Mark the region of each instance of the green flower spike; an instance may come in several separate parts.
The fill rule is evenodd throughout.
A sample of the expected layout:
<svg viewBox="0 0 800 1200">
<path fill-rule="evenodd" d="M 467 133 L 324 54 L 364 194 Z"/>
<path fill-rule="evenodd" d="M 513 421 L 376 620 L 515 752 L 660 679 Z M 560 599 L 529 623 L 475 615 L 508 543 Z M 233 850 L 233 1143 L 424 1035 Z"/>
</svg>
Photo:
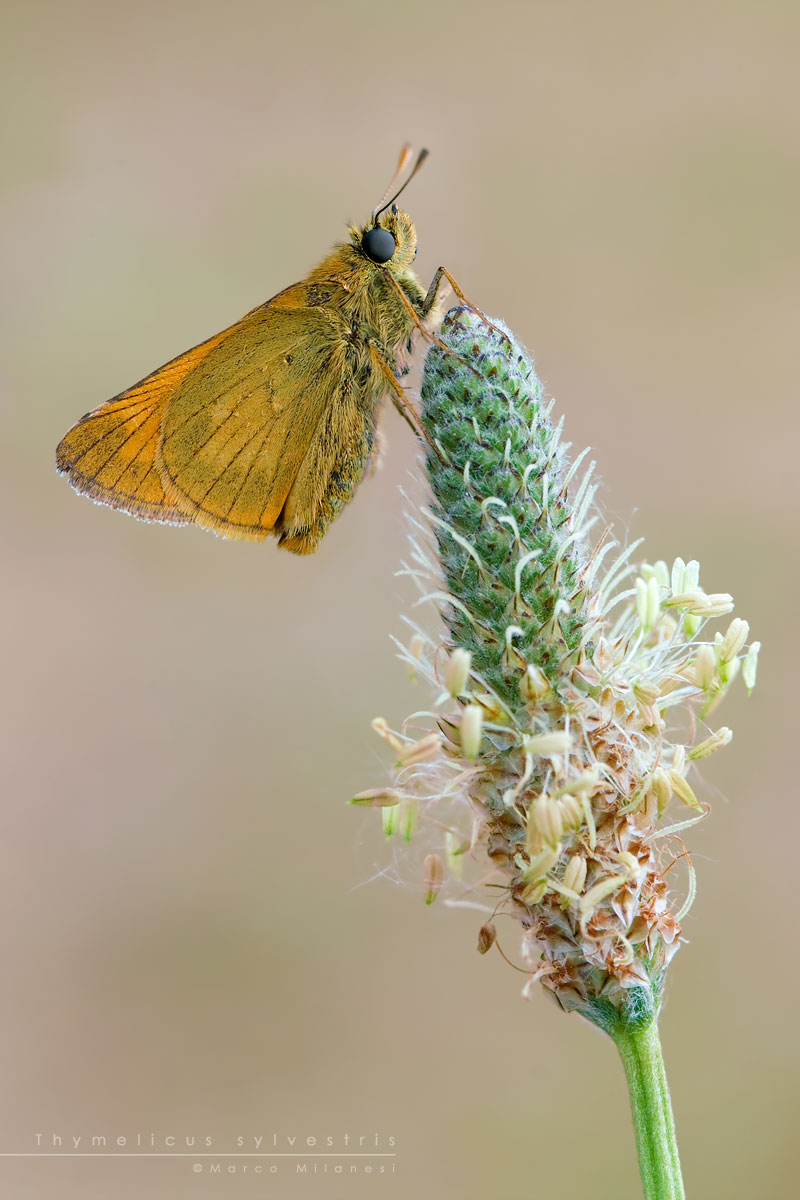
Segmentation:
<svg viewBox="0 0 800 1200">
<path fill-rule="evenodd" d="M 689 861 L 689 893 L 683 900 L 667 889 L 666 869 L 676 856 L 669 840 L 706 815 L 695 792 L 695 763 L 730 742 L 731 731 L 702 725 L 743 664 L 746 686 L 754 684 L 757 642 L 747 649 L 747 622 L 737 619 L 714 635 L 707 624 L 732 611 L 732 598 L 702 590 L 698 562 L 630 566 L 635 545 L 622 551 L 602 525 L 596 535 L 592 465 L 578 478 L 586 452 L 571 462 L 529 356 L 499 321 L 490 325 L 466 308 L 456 308 L 443 321 L 440 340 L 427 354 L 422 390 L 422 420 L 432 445 L 425 462 L 433 501 L 425 512 L 411 514 L 413 560 L 407 568 L 444 619 L 444 636 L 438 640 L 412 624 L 412 651 L 400 649 L 411 669 L 434 687 L 437 709 L 434 729 L 392 732 L 380 719 L 373 725 L 396 753 L 391 795 L 415 812 L 414 840 L 426 838 L 423 894 L 428 904 L 439 894 L 475 896 L 490 872 L 502 898 L 488 914 L 478 938 L 483 953 L 494 943 L 493 914 L 501 909 L 519 920 L 529 991 L 538 981 L 564 1010 L 577 1012 L 610 1035 L 622 1055 L 631 1096 L 643 1184 L 647 1200 L 683 1197 L 672 1116 L 656 1026 L 667 967 L 680 945 L 680 922 L 694 898 L 694 875 Z"/>
</svg>

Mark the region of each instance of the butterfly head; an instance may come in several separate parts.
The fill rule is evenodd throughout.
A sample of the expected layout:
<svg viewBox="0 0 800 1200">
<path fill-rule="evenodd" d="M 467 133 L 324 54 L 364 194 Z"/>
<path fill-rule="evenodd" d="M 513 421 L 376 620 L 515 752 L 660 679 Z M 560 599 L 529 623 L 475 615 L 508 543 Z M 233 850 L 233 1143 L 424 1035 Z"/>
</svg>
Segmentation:
<svg viewBox="0 0 800 1200">
<path fill-rule="evenodd" d="M 364 228 L 356 233 L 356 243 L 364 256 L 373 263 L 386 266 L 391 270 L 404 270 L 410 267 L 414 260 L 417 250 L 417 237 L 415 228 L 410 216 L 393 205 L 391 210 L 382 214 L 378 219 L 372 219 Z"/>
<path fill-rule="evenodd" d="M 411 145 L 405 145 L 402 150 L 396 172 L 379 203 L 373 211 L 369 222 L 360 230 L 353 230 L 353 241 L 362 254 L 372 263 L 387 267 L 394 272 L 408 269 L 414 261 L 417 249 L 416 229 L 408 214 L 398 209 L 395 201 L 417 172 L 429 154 L 426 149 L 421 150 L 410 172 L 405 174 L 413 156 Z"/>
</svg>

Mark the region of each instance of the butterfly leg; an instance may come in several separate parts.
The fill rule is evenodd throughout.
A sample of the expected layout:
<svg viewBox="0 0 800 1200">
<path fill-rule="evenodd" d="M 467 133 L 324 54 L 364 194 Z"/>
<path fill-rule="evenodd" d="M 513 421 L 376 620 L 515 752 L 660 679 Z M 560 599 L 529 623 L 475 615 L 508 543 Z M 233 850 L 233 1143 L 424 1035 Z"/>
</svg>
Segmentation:
<svg viewBox="0 0 800 1200">
<path fill-rule="evenodd" d="M 440 265 L 434 276 L 422 305 L 422 314 L 424 319 L 430 312 L 435 311 L 440 299 L 440 289 L 443 282 L 451 288 L 463 305 L 471 310 L 490 328 L 496 332 L 511 346 L 510 340 L 505 332 L 494 325 L 482 311 L 468 299 L 454 278 L 446 268 Z"/>
<path fill-rule="evenodd" d="M 483 378 L 473 365 L 456 353 L 425 323 L 425 319 L 415 307 L 403 289 L 390 272 L 386 271 L 385 276 L 400 298 L 412 322 L 425 339 L 430 343 L 437 346 L 442 352 L 455 359 L 472 372 L 475 376 L 483 381 Z M 474 311 L 484 319 L 492 328 L 496 328 L 476 309 Z M 439 271 L 450 281 L 449 275 L 441 267 Z M 506 335 L 498 330 L 507 341 Z M 432 295 L 429 289 L 428 296 Z"/>
<path fill-rule="evenodd" d="M 384 376 L 391 389 L 391 397 L 396 408 L 412 429 L 416 436 L 423 438 L 440 459 L 444 461 L 440 448 L 431 438 L 428 432 L 419 419 L 404 390 L 398 381 L 391 367 L 374 344 L 369 343 L 369 353 L 372 366 Z"/>
<path fill-rule="evenodd" d="M 397 294 L 412 322 L 426 340 L 448 353 L 453 353 L 432 329 L 425 323 L 425 319 L 434 311 L 437 297 L 435 293 L 431 299 L 431 289 L 422 303 L 422 315 L 412 302 L 408 295 L 395 278 L 388 270 L 384 270 L 384 276 Z"/>
</svg>

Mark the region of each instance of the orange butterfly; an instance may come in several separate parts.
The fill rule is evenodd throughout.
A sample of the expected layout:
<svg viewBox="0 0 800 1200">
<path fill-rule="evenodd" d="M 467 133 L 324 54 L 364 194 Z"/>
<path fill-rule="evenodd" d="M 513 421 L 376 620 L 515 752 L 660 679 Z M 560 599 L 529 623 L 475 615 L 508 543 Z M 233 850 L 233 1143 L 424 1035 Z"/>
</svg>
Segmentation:
<svg viewBox="0 0 800 1200">
<path fill-rule="evenodd" d="M 399 383 L 403 355 L 412 349 L 412 336 L 438 317 L 440 285 L 444 279 L 465 299 L 449 273 L 440 267 L 426 293 L 411 270 L 418 242 L 412 220 L 393 203 L 425 160 L 424 149 L 402 185 L 386 203 L 411 159 L 411 147 L 404 147 L 395 177 L 364 228 L 349 228 L 350 241 L 338 245 L 307 278 L 255 309 L 232 326 L 176 358 L 87 415 L 69 430 L 57 448 L 56 466 L 78 492 L 144 520 L 175 524 L 194 523 L 228 538 L 260 541 L 272 533 L 283 548 L 299 553 L 312 553 L 367 471 L 374 444 L 379 403 L 389 394 L 417 433 L 419 422 Z"/>
</svg>

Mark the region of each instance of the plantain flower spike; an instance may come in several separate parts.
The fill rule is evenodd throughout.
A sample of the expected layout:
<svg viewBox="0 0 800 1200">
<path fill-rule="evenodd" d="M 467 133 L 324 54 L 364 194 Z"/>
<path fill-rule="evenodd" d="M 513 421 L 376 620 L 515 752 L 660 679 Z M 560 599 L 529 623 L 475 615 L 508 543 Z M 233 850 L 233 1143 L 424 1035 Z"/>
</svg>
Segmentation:
<svg viewBox="0 0 800 1200">
<path fill-rule="evenodd" d="M 400 732 L 377 730 L 396 752 L 393 778 L 361 803 L 405 805 L 419 817 L 411 843 L 423 838 L 425 900 L 440 893 L 486 904 L 478 941 L 482 953 L 494 942 L 494 915 L 502 911 L 519 921 L 522 960 L 529 973 L 527 992 L 537 980 L 566 1011 L 576 1011 L 608 1032 L 631 1020 L 651 1021 L 659 1009 L 667 966 L 680 945 L 681 924 L 694 890 L 690 863 L 685 897 L 676 892 L 667 869 L 684 848 L 676 836 L 704 815 L 697 761 L 728 745 L 730 729 L 705 723 L 739 670 L 749 689 L 754 684 L 758 643 L 748 646 L 749 625 L 730 616 L 732 597 L 703 590 L 697 561 L 631 565 L 636 546 L 619 548 L 594 511 L 593 463 L 581 473 L 587 451 L 571 460 L 528 354 L 501 322 L 490 323 L 464 307 L 450 310 L 424 364 L 422 420 L 431 443 L 425 460 L 431 496 L 423 511 L 411 513 L 411 573 L 442 619 L 439 637 L 411 623 L 413 655 L 398 642 L 402 657 L 431 687 L 437 712 L 424 729 L 417 714 Z"/>
</svg>

